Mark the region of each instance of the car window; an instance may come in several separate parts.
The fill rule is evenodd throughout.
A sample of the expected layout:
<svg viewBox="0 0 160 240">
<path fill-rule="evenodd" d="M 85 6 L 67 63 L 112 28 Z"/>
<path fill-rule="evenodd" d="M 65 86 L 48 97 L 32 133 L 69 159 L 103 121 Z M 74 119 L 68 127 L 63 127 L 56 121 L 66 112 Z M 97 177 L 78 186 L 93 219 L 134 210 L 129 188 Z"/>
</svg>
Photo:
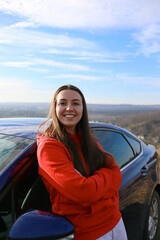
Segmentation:
<svg viewBox="0 0 160 240">
<path fill-rule="evenodd" d="M 34 141 L 30 139 L 27 139 L 19 137 L 6 135 L 0 134 L 0 172 L 17 156 L 18 156 L 20 152 L 21 152 Z"/>
<path fill-rule="evenodd" d="M 136 140 L 132 138 L 127 135 L 125 135 L 125 136 L 129 142 L 132 146 L 134 150 L 135 154 L 135 156 L 138 156 L 140 154 L 141 150 L 141 146 L 140 142 L 139 142 Z"/>
<path fill-rule="evenodd" d="M 106 130 L 93 130 L 93 132 L 95 136 L 100 144 L 104 149 L 106 151 L 112 154 L 120 168 L 121 168 L 131 161 L 133 158 L 134 160 L 134 155 L 133 151 L 131 147 L 127 141 L 122 134 L 117 132 Z"/>
</svg>

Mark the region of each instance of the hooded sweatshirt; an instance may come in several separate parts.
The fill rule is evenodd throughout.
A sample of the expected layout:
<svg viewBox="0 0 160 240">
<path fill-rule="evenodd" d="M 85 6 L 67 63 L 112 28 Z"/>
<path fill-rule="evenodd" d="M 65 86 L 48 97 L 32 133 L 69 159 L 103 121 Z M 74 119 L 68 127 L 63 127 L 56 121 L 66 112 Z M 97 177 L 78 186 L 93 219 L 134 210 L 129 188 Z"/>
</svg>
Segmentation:
<svg viewBox="0 0 160 240">
<path fill-rule="evenodd" d="M 95 172 L 92 176 L 84 177 L 75 169 L 69 152 L 63 144 L 57 140 L 46 136 L 40 133 L 37 138 L 38 149 L 37 154 L 39 166 L 39 173 L 50 195 L 50 199 L 52 204 L 52 211 L 57 214 L 64 216 L 71 221 L 75 228 L 75 240 L 95 240 L 113 229 L 117 224 L 121 218 L 121 214 L 119 210 L 119 198 L 118 191 L 120 187 L 122 179 L 122 176 L 119 168 L 115 161 L 110 168 L 101 168 Z M 78 145 L 78 150 L 87 171 L 87 169 L 83 155 L 81 151 L 79 138 L 77 135 L 71 137 Z"/>
</svg>

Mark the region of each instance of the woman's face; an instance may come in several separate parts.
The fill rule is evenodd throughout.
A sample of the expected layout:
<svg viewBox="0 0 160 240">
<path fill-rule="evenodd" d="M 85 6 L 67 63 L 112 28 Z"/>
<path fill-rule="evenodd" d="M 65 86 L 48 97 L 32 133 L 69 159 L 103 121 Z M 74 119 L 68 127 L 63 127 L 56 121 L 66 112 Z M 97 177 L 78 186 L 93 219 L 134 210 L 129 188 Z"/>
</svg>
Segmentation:
<svg viewBox="0 0 160 240">
<path fill-rule="evenodd" d="M 83 107 L 82 98 L 80 94 L 76 91 L 72 90 L 65 89 L 67 90 L 62 90 L 57 96 L 56 109 L 56 113 L 57 117 L 59 120 L 64 126 L 67 131 L 73 134 L 75 134 L 76 128 L 77 123 L 79 122 L 82 116 L 83 112 Z"/>
</svg>

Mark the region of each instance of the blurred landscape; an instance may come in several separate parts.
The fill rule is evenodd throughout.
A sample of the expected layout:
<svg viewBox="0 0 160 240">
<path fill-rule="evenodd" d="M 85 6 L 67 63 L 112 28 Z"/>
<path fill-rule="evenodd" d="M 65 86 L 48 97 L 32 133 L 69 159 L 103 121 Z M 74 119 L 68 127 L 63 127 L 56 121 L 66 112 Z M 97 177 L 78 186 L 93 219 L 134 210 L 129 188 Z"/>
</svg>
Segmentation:
<svg viewBox="0 0 160 240">
<path fill-rule="evenodd" d="M 157 149 L 160 156 L 160 105 L 114 105 L 92 104 L 87 104 L 88 109 L 89 119 L 91 121 L 96 121 L 105 122 L 117 125 L 123 128 L 127 129 L 147 143 L 153 144 Z M 30 117 L 47 117 L 49 111 L 50 103 L 0 103 L 0 118 Z"/>
</svg>

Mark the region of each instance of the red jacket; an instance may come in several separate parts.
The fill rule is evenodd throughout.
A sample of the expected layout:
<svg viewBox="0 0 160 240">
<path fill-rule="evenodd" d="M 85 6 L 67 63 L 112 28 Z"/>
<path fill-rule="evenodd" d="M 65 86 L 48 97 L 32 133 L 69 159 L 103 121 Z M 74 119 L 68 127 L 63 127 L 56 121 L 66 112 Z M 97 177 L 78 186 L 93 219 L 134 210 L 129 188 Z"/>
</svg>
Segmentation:
<svg viewBox="0 0 160 240">
<path fill-rule="evenodd" d="M 47 137 L 43 135 L 39 135 L 37 141 L 38 145 L 38 149 L 37 153 L 39 165 L 39 172 L 44 182 L 49 193 L 52 204 L 52 210 L 53 212 L 64 216 L 70 220 L 75 227 L 75 240 L 95 240 L 103 235 L 113 229 L 121 218 L 121 214 L 119 210 L 119 198 L 118 191 L 120 187 L 122 179 L 122 176 L 119 168 L 115 162 L 110 169 L 108 168 L 102 168 L 95 172 L 94 175 L 87 177 L 82 176 L 76 169 L 75 171 L 69 152 L 63 144 L 57 140 Z M 73 137 L 76 142 L 80 145 L 78 137 Z M 79 151 L 84 162 L 84 159 L 80 149 Z"/>
</svg>

